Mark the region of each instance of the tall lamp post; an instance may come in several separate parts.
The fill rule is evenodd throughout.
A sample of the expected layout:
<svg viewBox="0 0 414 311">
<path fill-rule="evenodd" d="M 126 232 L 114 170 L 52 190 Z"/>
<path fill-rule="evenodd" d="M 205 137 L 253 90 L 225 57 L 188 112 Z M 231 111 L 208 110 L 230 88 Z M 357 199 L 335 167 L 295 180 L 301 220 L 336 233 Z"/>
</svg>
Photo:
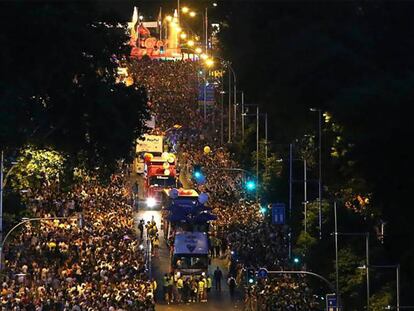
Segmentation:
<svg viewBox="0 0 414 311">
<path fill-rule="evenodd" d="M 243 109 L 244 107 L 255 106 L 256 108 L 256 113 L 254 114 L 249 114 L 245 113 L 242 109 L 242 119 L 244 120 L 244 117 L 249 116 L 255 116 L 256 118 L 256 182 L 258 185 L 259 179 L 259 151 L 260 125 L 259 127 L 260 120 L 260 116 L 264 117 L 265 119 L 265 160 L 267 163 L 267 153 L 268 138 L 267 113 L 260 113 L 259 110 L 259 106 L 256 104 L 244 104 L 243 102 Z M 244 121 L 243 122 L 244 125 Z"/>
<path fill-rule="evenodd" d="M 370 264 L 369 263 L 369 232 L 346 233 L 337 231 L 337 207 L 336 202 L 334 202 L 335 230 L 334 234 L 335 236 L 335 246 L 336 268 L 336 283 L 338 296 L 339 298 L 339 278 L 338 255 L 338 235 L 347 236 L 363 236 L 365 241 L 365 252 L 366 262 L 365 266 L 366 270 L 366 284 L 367 302 L 367 306 L 366 310 L 369 311 L 370 307 L 370 287 L 369 268 Z"/>
<path fill-rule="evenodd" d="M 228 143 L 232 143 L 232 127 L 231 122 L 232 124 L 231 115 L 232 114 L 231 103 L 232 96 L 233 94 L 233 105 L 236 106 L 237 102 L 237 77 L 235 72 L 232 66 L 231 67 L 231 62 L 217 56 L 212 56 L 222 61 L 229 70 L 229 82 L 228 103 Z M 231 81 L 231 77 L 230 72 L 231 72 L 233 79 L 233 93 L 232 95 L 231 92 L 231 87 L 230 89 Z"/>
<path fill-rule="evenodd" d="M 369 268 L 383 268 L 387 269 L 391 268 L 392 269 L 396 269 L 396 310 L 399 311 L 400 309 L 400 265 L 398 264 L 394 265 L 370 265 Z M 362 267 L 360 268 L 364 268 L 366 267 Z"/>
<path fill-rule="evenodd" d="M 318 112 L 319 121 L 318 130 L 319 134 L 318 137 L 318 141 L 319 147 L 318 145 L 319 158 L 318 162 L 319 166 L 319 173 L 318 192 L 318 210 L 319 230 L 319 234 L 320 240 L 322 237 L 322 210 L 321 206 L 322 202 L 322 177 L 321 150 L 322 130 L 321 132 L 322 124 L 322 110 L 319 108 L 310 108 L 310 111 L 314 112 Z"/>
<path fill-rule="evenodd" d="M 4 153 L 5 152 L 1 151 L 0 166 L 0 243 L 2 243 L 3 239 L 3 195 L 4 189 L 7 183 L 7 179 L 10 174 L 17 163 L 18 162 L 12 162 L 12 166 L 6 174 L 4 177 Z"/>
</svg>

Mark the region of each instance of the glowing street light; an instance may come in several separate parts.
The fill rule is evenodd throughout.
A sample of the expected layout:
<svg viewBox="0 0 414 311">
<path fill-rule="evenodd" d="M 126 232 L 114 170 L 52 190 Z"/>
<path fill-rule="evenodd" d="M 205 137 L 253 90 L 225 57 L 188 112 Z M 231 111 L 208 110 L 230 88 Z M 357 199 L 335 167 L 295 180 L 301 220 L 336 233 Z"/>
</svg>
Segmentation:
<svg viewBox="0 0 414 311">
<path fill-rule="evenodd" d="M 205 60 L 205 63 L 208 67 L 212 67 L 214 64 L 214 60 L 210 58 L 208 58 Z"/>
<path fill-rule="evenodd" d="M 181 11 L 184 13 L 188 13 L 189 12 L 189 8 L 187 7 L 182 7 Z"/>
<path fill-rule="evenodd" d="M 146 199 L 146 203 L 149 208 L 151 208 L 155 207 L 157 202 L 156 202 L 155 198 L 150 197 Z"/>
<path fill-rule="evenodd" d="M 185 33 L 181 33 L 180 36 L 181 39 L 186 39 L 187 38 L 187 34 Z"/>
<path fill-rule="evenodd" d="M 202 49 L 198 47 L 195 49 L 195 51 L 197 54 L 201 54 L 202 53 Z"/>
<path fill-rule="evenodd" d="M 187 45 L 191 47 L 194 46 L 194 41 L 193 40 L 189 40 L 187 43 Z"/>
<path fill-rule="evenodd" d="M 139 21 L 140 19 L 142 21 L 144 18 L 141 14 L 139 17 Z"/>
<path fill-rule="evenodd" d="M 200 55 L 201 59 L 206 60 L 208 59 L 208 55 L 203 53 L 203 54 Z"/>
<path fill-rule="evenodd" d="M 172 16 L 168 15 L 167 17 L 166 15 L 166 19 L 168 22 L 172 22 L 173 18 Z"/>
<path fill-rule="evenodd" d="M 213 4 L 214 7 L 217 7 L 218 4 L 215 2 Z"/>
<path fill-rule="evenodd" d="M 196 12 L 192 11 L 189 13 L 190 18 L 191 17 L 195 17 L 196 16 Z"/>
</svg>

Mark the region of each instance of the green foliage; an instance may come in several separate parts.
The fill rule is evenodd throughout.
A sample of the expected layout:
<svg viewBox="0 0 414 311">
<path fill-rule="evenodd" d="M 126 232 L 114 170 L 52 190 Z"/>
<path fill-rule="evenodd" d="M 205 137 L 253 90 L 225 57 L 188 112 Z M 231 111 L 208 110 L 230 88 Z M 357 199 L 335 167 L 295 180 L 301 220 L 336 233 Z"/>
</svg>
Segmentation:
<svg viewBox="0 0 414 311">
<path fill-rule="evenodd" d="M 393 291 L 390 286 L 391 285 L 387 284 L 382 287 L 380 291 L 374 294 L 370 297 L 370 310 L 377 311 L 381 311 L 386 310 L 388 306 L 393 305 L 393 295 L 390 293 L 393 293 Z"/>
<path fill-rule="evenodd" d="M 46 183 L 59 181 L 59 180 L 63 173 L 63 168 L 65 159 L 63 155 L 55 150 L 47 149 L 38 149 L 33 146 L 27 146 L 21 150 L 17 159 L 17 163 L 12 169 L 12 187 L 16 190 L 20 190 L 32 188 L 37 188 L 41 187 L 42 182 L 46 182 Z"/>
<path fill-rule="evenodd" d="M 314 200 L 316 201 L 312 201 L 307 204 L 307 229 L 309 233 L 315 236 L 316 236 L 317 232 L 318 232 L 319 220 L 319 204 L 318 200 Z M 322 225 L 323 225 L 327 224 L 330 219 L 331 212 L 332 208 L 332 204 L 331 206 L 328 201 L 324 200 L 322 200 L 321 208 L 322 214 Z M 303 223 L 304 225 L 304 221 L 303 219 Z"/>
<path fill-rule="evenodd" d="M 49 146 L 74 158 L 82 157 L 82 164 L 91 169 L 99 166 L 98 174 L 106 177 L 115 169 L 114 160 L 128 157 L 134 141 L 145 129 L 145 121 L 148 117 L 147 99 L 144 90 L 116 83 L 117 60 L 128 54 L 127 37 L 124 29 L 116 26 L 119 20 L 115 14 L 101 15 L 95 2 L 78 2 L 48 3 L 12 2 L 0 4 L 0 44 L 2 48 L 0 52 L 0 66 L 5 69 L 0 74 L 0 146 L 17 149 L 29 143 L 41 148 Z M 72 167 L 79 165 L 74 160 Z M 29 29 L 34 35 L 27 35 Z"/>
<path fill-rule="evenodd" d="M 364 282 L 365 278 L 365 269 L 360 269 L 364 264 L 364 260 L 356 255 L 351 248 L 347 247 L 338 250 L 339 282 L 340 290 L 343 295 L 354 298 L 358 298 L 359 292 Z M 335 275 L 333 272 L 330 277 L 335 281 Z M 335 268 L 335 262 L 333 262 L 334 266 Z"/>
<path fill-rule="evenodd" d="M 309 233 L 303 231 L 299 234 L 294 251 L 295 254 L 300 254 L 298 255 L 306 256 L 309 252 L 312 247 L 317 243 L 317 239 L 311 236 Z"/>
<path fill-rule="evenodd" d="M 296 140 L 295 146 L 298 150 L 299 156 L 302 160 L 306 160 L 308 168 L 312 168 L 316 167 L 317 163 L 317 157 L 316 159 L 317 151 L 317 147 L 315 139 L 315 136 L 309 135 L 305 135 L 307 136 L 304 136 L 300 139 Z"/>
</svg>

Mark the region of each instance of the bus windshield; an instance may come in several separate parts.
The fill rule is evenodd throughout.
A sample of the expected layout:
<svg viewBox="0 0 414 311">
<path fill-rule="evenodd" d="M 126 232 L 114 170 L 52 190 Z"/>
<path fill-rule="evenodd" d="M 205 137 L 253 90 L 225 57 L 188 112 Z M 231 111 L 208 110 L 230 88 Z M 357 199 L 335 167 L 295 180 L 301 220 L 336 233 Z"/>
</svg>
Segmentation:
<svg viewBox="0 0 414 311">
<path fill-rule="evenodd" d="M 176 185 L 175 178 L 170 176 L 151 176 L 149 179 L 149 184 L 153 186 L 166 187 L 175 187 Z"/>
<path fill-rule="evenodd" d="M 202 255 L 196 256 L 175 254 L 173 260 L 173 266 L 178 269 L 204 269 L 208 267 L 208 260 L 207 255 Z"/>
</svg>

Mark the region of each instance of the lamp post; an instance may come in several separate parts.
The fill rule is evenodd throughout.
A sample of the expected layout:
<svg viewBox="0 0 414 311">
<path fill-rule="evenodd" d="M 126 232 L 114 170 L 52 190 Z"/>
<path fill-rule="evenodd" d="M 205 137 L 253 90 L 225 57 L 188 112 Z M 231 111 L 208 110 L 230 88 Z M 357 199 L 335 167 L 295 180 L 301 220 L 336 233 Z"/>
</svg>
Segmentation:
<svg viewBox="0 0 414 311">
<path fill-rule="evenodd" d="M 361 267 L 357 267 L 361 269 L 374 268 L 380 268 L 389 269 L 389 268 L 397 270 L 396 271 L 396 310 L 400 311 L 400 265 L 398 264 L 394 265 L 371 265 L 368 267 L 365 266 L 365 265 Z"/>
<path fill-rule="evenodd" d="M 216 56 L 213 57 L 221 60 L 230 71 L 229 72 L 229 79 L 228 104 L 228 143 L 232 143 L 232 128 L 231 121 L 232 123 L 231 116 L 231 102 L 232 98 L 231 83 L 231 79 L 233 76 L 233 105 L 236 106 L 237 98 L 236 99 L 237 89 L 237 77 L 235 72 L 230 62 L 220 57 Z M 231 71 L 232 77 L 230 74 Z"/>
<path fill-rule="evenodd" d="M 314 112 L 318 112 L 319 123 L 318 128 L 319 135 L 318 136 L 318 141 L 319 147 L 318 145 L 319 157 L 319 161 L 318 159 L 319 167 L 319 172 L 318 193 L 318 205 L 319 213 L 318 211 L 319 227 L 319 234 L 320 240 L 322 237 L 322 214 L 321 210 L 322 196 L 322 177 L 321 150 L 321 146 L 322 130 L 321 132 L 322 124 L 322 110 L 319 108 L 310 108 L 310 111 Z"/>
<path fill-rule="evenodd" d="M 12 166 L 6 174 L 4 177 L 4 152 L 2 149 L 0 159 L 0 243 L 2 243 L 3 239 L 3 195 L 4 189 L 7 183 L 8 177 L 14 168 L 17 163 L 18 162 L 12 162 Z"/>
<path fill-rule="evenodd" d="M 8 238 L 12 232 L 22 225 L 29 222 L 47 220 L 55 220 L 66 219 L 64 220 L 71 219 L 78 219 L 78 216 L 72 216 L 68 217 L 48 217 L 40 218 L 42 217 L 34 218 L 22 218 L 22 220 L 12 228 L 8 231 L 4 238 L 1 242 L 0 247 L 0 271 L 4 270 L 3 269 L 3 252 L 4 246 Z"/>
<path fill-rule="evenodd" d="M 341 233 L 337 231 L 337 206 L 335 201 L 334 203 L 334 207 L 335 235 L 335 246 L 336 268 L 336 279 L 338 296 L 339 298 L 339 279 L 338 256 L 338 235 L 347 236 L 363 236 L 365 239 L 365 245 L 366 267 L 366 282 L 367 302 L 367 309 L 365 310 L 369 311 L 370 307 L 370 292 L 369 263 L 369 232 L 355 233 L 347 233 L 341 232 Z"/>
</svg>

